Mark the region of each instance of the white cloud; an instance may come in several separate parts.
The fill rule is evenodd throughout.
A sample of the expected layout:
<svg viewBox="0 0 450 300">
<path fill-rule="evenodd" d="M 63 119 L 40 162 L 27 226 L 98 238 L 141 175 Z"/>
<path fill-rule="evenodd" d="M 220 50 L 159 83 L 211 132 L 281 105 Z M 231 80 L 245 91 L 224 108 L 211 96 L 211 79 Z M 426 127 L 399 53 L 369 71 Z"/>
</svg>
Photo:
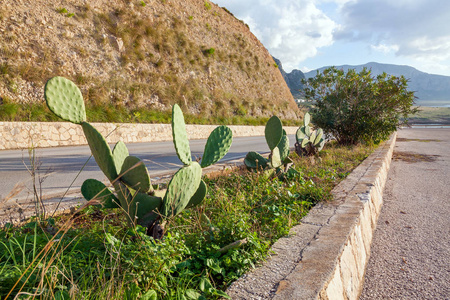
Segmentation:
<svg viewBox="0 0 450 300">
<path fill-rule="evenodd" d="M 331 45 L 333 42 L 333 32 L 336 28 L 337 24 L 316 6 L 317 0 L 258 0 L 212 0 L 219 5 L 224 6 L 232 12 L 236 17 L 241 19 L 248 24 L 252 31 L 268 49 L 271 54 L 283 62 L 283 68 L 289 72 L 307 58 L 314 57 L 317 53 L 318 48 Z M 346 0 L 336 0 L 341 2 Z"/>
<path fill-rule="evenodd" d="M 382 52 L 386 54 L 392 52 L 396 55 L 415 60 L 423 64 L 434 65 L 438 63 L 444 63 L 448 65 L 450 58 L 450 27 L 448 23 L 450 19 L 450 1 L 438 0 L 366 0 L 347 3 L 341 7 L 342 23 L 334 35 L 336 40 L 366 42 L 372 45 L 371 49 Z"/>
<path fill-rule="evenodd" d="M 393 52 L 397 52 L 399 50 L 399 46 L 397 45 L 393 45 L 379 44 L 377 45 L 373 45 L 369 46 L 374 50 L 380 52 L 384 54 L 388 54 Z"/>
</svg>

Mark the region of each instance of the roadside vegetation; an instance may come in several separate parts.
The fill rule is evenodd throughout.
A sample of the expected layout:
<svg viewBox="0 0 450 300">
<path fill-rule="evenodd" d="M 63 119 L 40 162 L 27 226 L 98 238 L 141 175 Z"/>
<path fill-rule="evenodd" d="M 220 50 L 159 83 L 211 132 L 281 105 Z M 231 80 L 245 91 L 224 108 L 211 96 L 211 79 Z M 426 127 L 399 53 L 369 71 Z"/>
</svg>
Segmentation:
<svg viewBox="0 0 450 300">
<path fill-rule="evenodd" d="M 291 154 L 296 174 L 282 180 L 277 177 L 269 177 L 261 173 L 249 172 L 245 169 L 228 169 L 223 173 L 204 178 L 209 190 L 207 197 L 199 206 L 186 210 L 170 220 L 166 226 L 168 230 L 163 240 L 156 241 L 145 234 L 145 227 L 130 228 L 126 223 L 125 213 L 120 209 L 102 209 L 91 206 L 81 209 L 75 214 L 49 218 L 35 218 L 22 227 L 7 226 L 0 231 L 0 295 L 3 300 L 12 289 L 9 300 L 20 292 L 23 299 L 35 294 L 41 299 L 218 299 L 228 285 L 267 256 L 271 244 L 279 238 L 288 234 L 289 230 L 318 202 L 331 200 L 331 189 L 351 172 L 371 151 L 371 147 L 359 146 L 341 146 L 330 142 L 322 152 L 314 159 Z M 147 292 L 153 290 L 158 298 L 144 298 Z M 219 249 L 234 243 L 239 246 L 225 251 Z"/>
<path fill-rule="evenodd" d="M 350 68 L 347 72 L 331 67 L 304 82 L 306 86 L 305 90 L 306 98 L 314 101 L 315 105 L 311 112 L 313 117 L 312 122 L 333 136 L 340 144 L 376 143 L 386 139 L 399 127 L 408 122 L 408 117 L 417 112 L 417 108 L 413 107 L 415 97 L 413 92 L 407 90 L 408 82 L 403 76 L 397 77 L 388 75 L 384 73 L 375 77 L 371 76 L 371 71 L 365 68 L 359 73 Z"/>
<path fill-rule="evenodd" d="M 400 79 L 381 77 L 375 85 L 368 79 L 370 72 L 344 77 L 338 72 L 339 80 L 325 88 L 343 86 L 344 98 L 324 93 L 321 98 L 315 98 L 317 105 L 312 112 L 313 127 L 307 113 L 296 135 L 298 152 L 289 153 L 288 138 L 279 119 L 275 115 L 267 121 L 265 133 L 270 152 L 269 159 L 252 150 L 246 155 L 244 167 L 226 169 L 219 173 L 201 177 L 201 168 L 215 162 L 227 152 L 230 143 L 220 141 L 229 138 L 230 130 L 223 126 L 210 136 L 201 162 L 192 161 L 181 108 L 174 104 L 172 116 L 174 146 L 183 165 L 166 186 L 152 186 L 147 172 L 138 158 L 129 156 L 124 144 L 119 142 L 112 152 L 102 136 L 86 120 L 82 94 L 75 85 L 60 77 L 46 85 L 46 99 L 51 111 L 64 119 L 82 126 L 96 162 L 114 187 L 114 194 L 98 181 L 87 179 L 90 188 L 81 191 L 89 202 L 72 214 L 59 216 L 39 215 L 23 226 L 6 225 L 0 232 L 0 299 L 26 299 L 30 298 L 51 299 L 217 299 L 228 296 L 224 292 L 229 284 L 267 257 L 271 245 L 279 238 L 288 234 L 291 227 L 297 224 L 315 204 L 321 201 L 332 201 L 332 189 L 369 155 L 377 144 L 399 126 L 403 113 L 411 112 L 413 94 L 404 94 L 404 80 Z M 355 102 L 373 109 L 375 98 L 385 85 L 388 105 L 382 120 L 362 112 L 365 122 L 359 122 L 354 135 L 350 136 L 346 126 L 331 126 L 354 117 Z M 181 178 L 177 174 L 187 171 L 194 175 Z M 384 121 L 388 122 L 386 128 L 377 129 Z M 361 87 L 364 97 L 356 97 Z M 341 109 L 334 103 L 341 100 Z M 326 122 L 325 115 L 334 122 Z M 330 137 L 335 137 L 338 141 L 329 141 Z M 140 206 L 148 211 L 137 211 Z"/>
</svg>

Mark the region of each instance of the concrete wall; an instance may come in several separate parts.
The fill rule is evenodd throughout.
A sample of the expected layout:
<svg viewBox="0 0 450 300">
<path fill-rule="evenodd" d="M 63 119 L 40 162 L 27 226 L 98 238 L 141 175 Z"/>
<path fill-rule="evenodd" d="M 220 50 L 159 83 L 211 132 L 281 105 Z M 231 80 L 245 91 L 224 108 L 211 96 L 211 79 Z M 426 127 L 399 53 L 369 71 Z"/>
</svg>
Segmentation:
<svg viewBox="0 0 450 300">
<path fill-rule="evenodd" d="M 273 253 L 270 258 L 259 267 L 249 272 L 237 281 L 226 292 L 234 299 L 274 299 L 278 300 L 293 299 L 345 300 L 352 299 L 358 299 L 361 292 L 366 265 L 369 259 L 372 237 L 382 205 L 383 191 L 391 161 L 396 138 L 395 133 L 389 141 L 382 145 L 333 190 L 334 200 L 328 203 L 320 203 L 314 207 L 302 221 L 300 225 L 293 227 L 289 236 L 278 240 L 272 247 Z"/>
<path fill-rule="evenodd" d="M 33 146 L 38 148 L 44 147 L 83 145 L 87 143 L 80 125 L 67 122 L 0 122 L 0 150 L 9 149 L 23 149 Z M 172 140 L 172 132 L 170 124 L 143 124 L 121 123 L 117 124 L 109 123 L 90 123 L 95 127 L 104 135 L 109 143 L 115 143 L 120 140 L 126 143 L 161 141 L 167 141 Z M 259 136 L 264 135 L 264 126 L 246 126 L 230 125 L 234 137 L 253 136 Z M 212 130 L 218 126 L 215 125 L 186 125 L 187 131 L 189 139 L 206 139 Z M 284 127 L 288 134 L 295 134 L 297 127 Z"/>
</svg>

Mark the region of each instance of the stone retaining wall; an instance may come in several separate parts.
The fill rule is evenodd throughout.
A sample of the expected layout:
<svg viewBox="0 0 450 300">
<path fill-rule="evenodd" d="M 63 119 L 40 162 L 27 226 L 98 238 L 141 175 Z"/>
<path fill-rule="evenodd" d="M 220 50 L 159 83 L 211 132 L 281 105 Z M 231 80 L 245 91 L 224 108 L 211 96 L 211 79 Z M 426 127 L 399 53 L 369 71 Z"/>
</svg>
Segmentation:
<svg viewBox="0 0 450 300">
<path fill-rule="evenodd" d="M 9 149 L 19 149 L 28 148 L 31 146 L 40 148 L 43 147 L 66 146 L 83 145 L 87 144 L 81 126 L 67 122 L 0 122 L 0 150 Z M 120 140 L 126 143 L 141 142 L 166 141 L 172 140 L 172 132 L 170 124 L 144 124 L 122 123 L 117 124 L 107 123 L 92 123 L 107 139 L 108 143 L 115 143 Z M 248 126 L 230 125 L 234 137 L 253 136 L 259 136 L 264 135 L 264 126 Z M 218 125 L 186 125 L 188 136 L 191 139 L 206 139 L 210 133 Z M 297 127 L 284 127 L 288 134 L 295 134 Z"/>
<path fill-rule="evenodd" d="M 382 145 L 333 190 L 334 200 L 329 203 L 321 203 L 315 206 L 302 221 L 300 225 L 293 228 L 289 237 L 283 238 L 277 241 L 272 248 L 274 252 L 271 257 L 258 268 L 253 270 L 231 285 L 227 292 L 233 299 L 274 299 L 278 300 L 293 299 L 318 299 L 322 300 L 357 299 L 361 292 L 366 265 L 369 259 L 372 237 L 382 205 L 382 197 L 396 139 L 395 133 L 389 141 Z"/>
</svg>

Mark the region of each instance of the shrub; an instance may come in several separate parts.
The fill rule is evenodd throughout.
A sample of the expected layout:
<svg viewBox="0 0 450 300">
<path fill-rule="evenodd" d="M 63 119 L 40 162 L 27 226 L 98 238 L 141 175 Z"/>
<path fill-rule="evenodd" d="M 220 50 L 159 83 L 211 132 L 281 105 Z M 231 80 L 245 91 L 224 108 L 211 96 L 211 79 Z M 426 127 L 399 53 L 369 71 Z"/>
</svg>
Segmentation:
<svg viewBox="0 0 450 300">
<path fill-rule="evenodd" d="M 345 72 L 332 67 L 323 71 L 323 73 L 318 72 L 316 76 L 305 81 L 306 86 L 305 90 L 306 98 L 315 101 L 315 106 L 312 110 L 313 123 L 336 138 L 340 144 L 356 144 L 362 142 L 377 143 L 386 138 L 400 126 L 407 123 L 408 115 L 416 113 L 417 109 L 412 107 L 415 99 L 414 92 L 408 91 L 408 80 L 403 77 L 390 76 L 384 73 L 375 77 L 371 76 L 371 71 L 365 68 L 359 73 L 352 69 Z"/>
</svg>

